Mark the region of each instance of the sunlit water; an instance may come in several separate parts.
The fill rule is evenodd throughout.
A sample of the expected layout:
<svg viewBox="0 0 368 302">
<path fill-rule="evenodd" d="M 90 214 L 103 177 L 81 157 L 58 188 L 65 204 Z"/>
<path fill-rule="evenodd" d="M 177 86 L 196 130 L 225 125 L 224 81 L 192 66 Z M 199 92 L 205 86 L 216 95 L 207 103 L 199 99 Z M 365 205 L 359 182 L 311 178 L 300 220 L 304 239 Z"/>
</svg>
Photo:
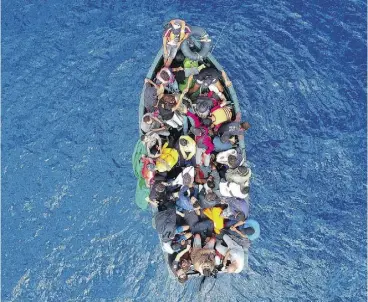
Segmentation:
<svg viewBox="0 0 368 302">
<path fill-rule="evenodd" d="M 2 301 L 365 301 L 366 291 L 366 40 L 366 4 L 362 1 L 312 1 L 299 5 L 284 1 L 204 1 L 127 1 L 5 1 L 2 5 Z M 209 280 L 199 293 L 199 279 L 182 286 L 169 278 L 155 232 L 151 226 L 151 214 L 138 209 L 134 203 L 135 182 L 130 160 L 134 145 L 138 137 L 138 103 L 144 77 L 161 44 L 162 24 L 173 17 L 183 17 L 188 23 L 205 27 L 216 45 L 213 53 L 229 74 L 240 99 L 243 117 L 253 125 L 246 135 L 247 157 L 253 172 L 251 192 L 251 217 L 260 222 L 262 234 L 252 246 L 249 260 L 250 270 L 235 276 L 222 276 L 216 280 Z"/>
</svg>

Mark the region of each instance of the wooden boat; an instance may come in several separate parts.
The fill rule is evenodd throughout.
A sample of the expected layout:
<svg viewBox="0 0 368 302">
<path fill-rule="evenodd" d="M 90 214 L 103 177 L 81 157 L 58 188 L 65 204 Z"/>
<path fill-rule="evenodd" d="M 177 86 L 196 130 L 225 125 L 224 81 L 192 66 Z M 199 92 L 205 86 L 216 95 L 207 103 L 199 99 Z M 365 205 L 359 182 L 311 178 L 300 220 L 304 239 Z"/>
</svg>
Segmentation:
<svg viewBox="0 0 368 302">
<path fill-rule="evenodd" d="M 139 139 L 134 151 L 132 161 L 135 174 L 138 179 L 137 184 L 136 199 L 136 203 L 143 209 L 148 207 L 147 202 L 144 201 L 144 195 L 148 197 L 148 190 L 140 178 L 140 170 L 137 168 L 139 160 L 143 151 L 141 143 Z M 163 49 L 161 48 L 155 58 L 151 66 L 148 71 L 146 78 L 153 80 L 156 74 L 163 66 Z M 227 87 L 222 82 L 224 89 L 224 93 L 228 102 L 230 102 L 233 108 L 235 114 L 240 112 L 239 102 L 233 86 Z M 138 122 L 139 126 L 145 112 L 144 101 L 145 85 L 143 85 L 142 93 L 141 93 L 138 113 Z M 213 67 L 222 72 L 223 68 L 211 53 L 209 54 L 204 61 L 208 66 Z M 163 252 L 168 268 L 169 273 L 172 278 L 175 278 L 170 265 L 173 260 L 173 256 Z M 246 160 L 245 144 L 244 140 L 239 140 L 238 145 L 242 151 L 244 160 Z M 187 274 L 189 279 L 197 277 L 201 277 L 199 273 L 191 269 Z M 248 246 L 243 246 L 245 257 L 245 263 L 244 270 L 248 265 Z M 158 209 L 152 208 L 153 216 L 157 211 Z M 139 127 L 140 136 L 143 134 Z M 161 245 L 162 245 L 161 237 L 160 239 Z M 219 272 L 217 273 L 221 274 L 224 272 Z"/>
</svg>

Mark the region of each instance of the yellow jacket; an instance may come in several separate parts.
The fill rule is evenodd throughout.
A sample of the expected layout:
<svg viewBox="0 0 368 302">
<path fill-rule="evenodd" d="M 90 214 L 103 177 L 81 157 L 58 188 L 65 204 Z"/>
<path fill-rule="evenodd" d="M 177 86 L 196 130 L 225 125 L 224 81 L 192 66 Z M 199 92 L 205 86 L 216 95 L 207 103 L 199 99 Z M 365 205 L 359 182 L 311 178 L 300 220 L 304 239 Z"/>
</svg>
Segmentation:
<svg viewBox="0 0 368 302">
<path fill-rule="evenodd" d="M 212 208 L 207 208 L 203 210 L 203 212 L 209 219 L 213 221 L 214 225 L 214 230 L 216 234 L 220 234 L 221 229 L 225 228 L 224 227 L 224 218 L 221 216 L 222 210 L 220 207 L 214 207 Z"/>
<path fill-rule="evenodd" d="M 174 167 L 178 160 L 179 155 L 177 150 L 176 150 L 172 148 L 168 148 L 168 143 L 165 143 L 161 151 L 162 151 L 161 155 L 157 158 L 156 163 L 156 170 L 159 172 L 165 172 L 169 171 Z"/>
</svg>

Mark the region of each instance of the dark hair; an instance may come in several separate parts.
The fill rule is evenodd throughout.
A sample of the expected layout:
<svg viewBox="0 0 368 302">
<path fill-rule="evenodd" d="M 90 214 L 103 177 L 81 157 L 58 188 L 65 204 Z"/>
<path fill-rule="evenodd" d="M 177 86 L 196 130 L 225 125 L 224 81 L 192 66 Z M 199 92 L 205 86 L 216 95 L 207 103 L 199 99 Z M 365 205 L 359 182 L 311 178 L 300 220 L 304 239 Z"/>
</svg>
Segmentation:
<svg viewBox="0 0 368 302">
<path fill-rule="evenodd" d="M 182 138 L 179 139 L 179 144 L 183 146 L 186 146 L 188 143 L 186 139 Z"/>
<path fill-rule="evenodd" d="M 248 122 L 244 122 L 239 125 L 245 130 L 247 130 L 251 127 L 249 123 Z"/>
<path fill-rule="evenodd" d="M 178 276 L 178 282 L 182 284 L 186 282 L 188 279 L 188 277 L 186 273 L 184 277 L 180 277 L 183 275 Z"/>
<path fill-rule="evenodd" d="M 228 158 L 228 163 L 231 168 L 236 168 L 237 164 L 237 157 L 233 155 L 229 155 Z"/>
<path fill-rule="evenodd" d="M 162 101 L 165 103 L 176 103 L 175 95 L 171 94 L 165 94 L 164 96 L 163 94 Z"/>
<path fill-rule="evenodd" d="M 213 179 L 208 179 L 207 182 L 207 186 L 212 189 L 216 188 L 215 187 L 215 183 Z"/>
<path fill-rule="evenodd" d="M 163 192 L 165 189 L 165 185 L 161 183 L 158 183 L 155 188 L 155 191 L 158 192 Z"/>
<path fill-rule="evenodd" d="M 184 175 L 183 173 L 183 183 L 184 185 L 188 185 L 192 182 L 192 178 L 190 174 L 189 173 L 185 173 Z"/>
<path fill-rule="evenodd" d="M 206 277 L 210 277 L 212 274 L 211 270 L 209 268 L 205 268 L 204 270 L 203 268 L 203 275 Z"/>
<path fill-rule="evenodd" d="M 152 118 L 148 115 L 147 115 L 143 117 L 143 121 L 145 122 L 149 122 L 151 119 Z"/>
<path fill-rule="evenodd" d="M 144 133 L 142 136 L 141 134 L 141 138 L 140 136 L 141 141 L 144 141 L 145 137 Z"/>
<path fill-rule="evenodd" d="M 242 212 L 238 212 L 238 215 L 236 217 L 238 221 L 245 221 L 246 219 L 245 214 Z"/>
<path fill-rule="evenodd" d="M 217 199 L 217 195 L 213 192 L 208 192 L 205 197 L 206 197 L 206 200 L 211 201 L 213 201 Z"/>
<path fill-rule="evenodd" d="M 203 119 L 202 120 L 202 124 L 207 127 L 208 127 L 212 124 L 212 120 L 209 118 L 205 118 Z"/>
<path fill-rule="evenodd" d="M 239 166 L 238 169 L 239 174 L 243 175 L 247 175 L 249 172 L 249 168 L 244 166 Z"/>
<path fill-rule="evenodd" d="M 245 186 L 247 187 L 242 187 L 240 191 L 241 191 L 242 194 L 248 194 L 249 192 L 249 186 Z"/>
</svg>

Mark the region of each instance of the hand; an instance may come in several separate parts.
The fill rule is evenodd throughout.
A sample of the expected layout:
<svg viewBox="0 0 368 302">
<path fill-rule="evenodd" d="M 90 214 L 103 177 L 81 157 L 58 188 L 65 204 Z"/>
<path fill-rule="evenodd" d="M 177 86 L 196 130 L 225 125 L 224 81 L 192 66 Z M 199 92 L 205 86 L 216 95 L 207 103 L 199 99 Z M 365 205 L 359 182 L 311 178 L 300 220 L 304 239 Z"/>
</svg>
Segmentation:
<svg viewBox="0 0 368 302">
<path fill-rule="evenodd" d="M 185 106 L 183 106 L 182 111 L 185 115 L 188 111 L 188 108 Z"/>
<path fill-rule="evenodd" d="M 227 87 L 231 87 L 232 86 L 232 82 L 230 81 L 225 81 L 225 86 Z"/>
<path fill-rule="evenodd" d="M 189 243 L 186 248 L 186 250 L 190 251 L 189 250 L 191 249 L 191 245 Z"/>
<path fill-rule="evenodd" d="M 187 86 L 182 92 L 182 93 L 186 94 L 189 90 Z"/>
<path fill-rule="evenodd" d="M 149 79 L 147 78 L 145 78 L 144 81 L 144 83 L 149 83 Z"/>
<path fill-rule="evenodd" d="M 233 226 L 231 226 L 230 229 L 231 231 L 235 231 L 237 229 Z"/>
</svg>

